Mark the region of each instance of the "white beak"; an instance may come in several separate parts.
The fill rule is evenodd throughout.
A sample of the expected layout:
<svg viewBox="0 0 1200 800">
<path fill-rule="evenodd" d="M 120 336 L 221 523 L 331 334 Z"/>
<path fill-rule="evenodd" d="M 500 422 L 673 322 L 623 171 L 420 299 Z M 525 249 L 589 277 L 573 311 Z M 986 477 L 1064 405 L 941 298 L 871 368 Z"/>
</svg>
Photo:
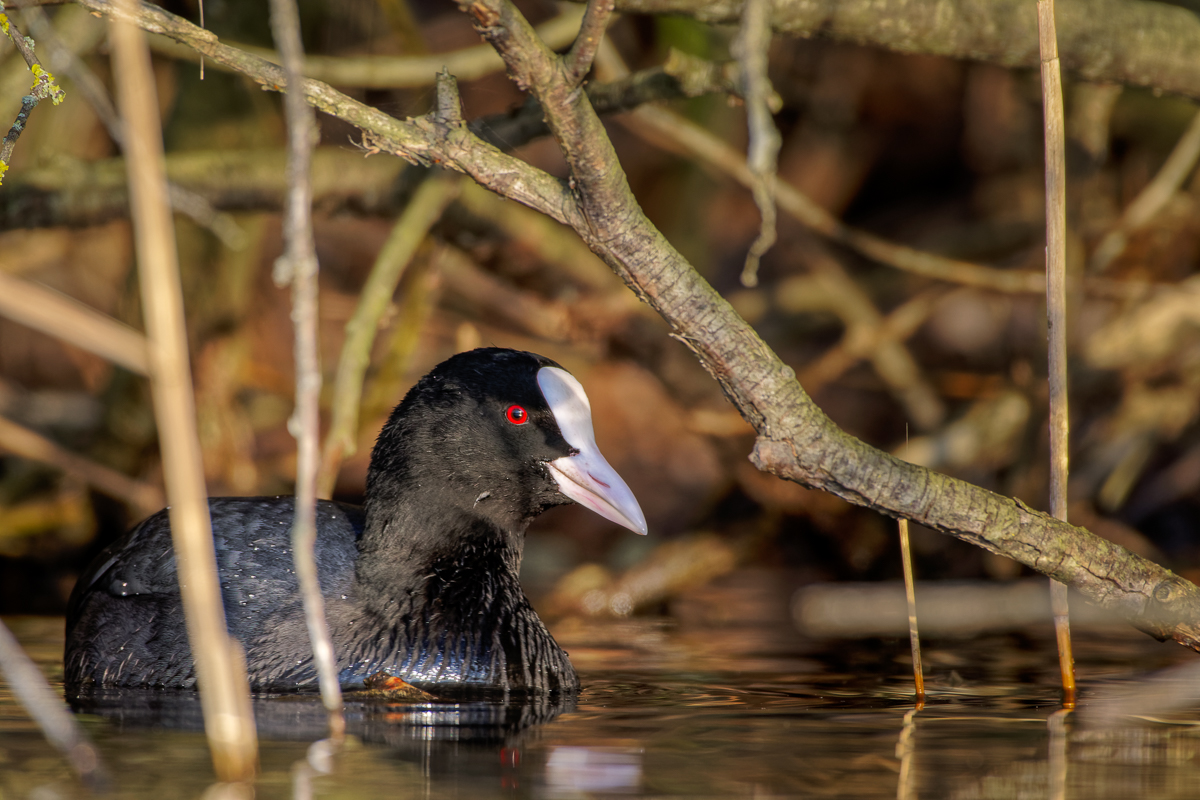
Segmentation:
<svg viewBox="0 0 1200 800">
<path fill-rule="evenodd" d="M 542 367 L 538 373 L 538 383 L 565 439 L 579 453 L 547 462 L 547 466 L 563 494 L 607 519 L 642 535 L 648 532 L 645 516 L 631 490 L 601 454 L 595 442 L 589 401 L 579 381 L 564 370 L 552 367 Z"/>
</svg>

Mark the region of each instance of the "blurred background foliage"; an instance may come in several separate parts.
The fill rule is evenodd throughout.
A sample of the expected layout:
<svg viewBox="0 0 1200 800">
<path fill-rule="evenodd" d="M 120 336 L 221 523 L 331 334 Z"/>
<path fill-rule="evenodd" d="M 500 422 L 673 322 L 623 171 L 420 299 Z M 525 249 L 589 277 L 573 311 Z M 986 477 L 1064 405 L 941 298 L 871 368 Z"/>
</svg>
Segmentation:
<svg viewBox="0 0 1200 800">
<path fill-rule="evenodd" d="M 771 580 L 788 588 L 822 580 L 895 578 L 899 563 L 894 522 L 756 471 L 747 460 L 753 434 L 686 348 L 563 228 L 465 182 L 417 248 L 376 327 L 354 453 L 337 474 L 335 497 L 361 501 L 370 446 L 384 417 L 418 376 L 457 350 L 486 344 L 530 349 L 558 360 L 584 382 L 593 403 L 598 442 L 647 511 L 651 536 L 631 537 L 578 507 L 554 509 L 528 535 L 525 576 L 536 603 L 551 613 L 629 613 L 641 609 L 687 614 L 707 583 Z M 760 218 L 749 193 L 717 168 L 681 153 L 628 114 L 615 114 L 607 125 L 639 201 L 662 231 L 765 337 L 837 424 L 874 445 L 1045 509 L 1047 477 L 1044 297 L 1038 293 L 994 290 L 907 273 L 821 238 L 785 214 L 753 290 L 738 281 Z M 1067 78 L 1071 293 L 1072 521 L 1191 576 L 1200 578 L 1200 180 L 1186 174 L 1146 219 L 1130 221 L 1125 210 L 1153 184 L 1197 113 L 1193 103 L 1144 91 L 1074 82 Z M 776 36 L 770 52 L 782 145 L 778 177 L 846 223 L 908 247 L 1009 271 L 1042 270 L 1044 241 L 1041 102 L 1038 72 Z M 279 96 L 161 46 L 155 59 L 173 180 L 202 201 L 176 216 L 205 468 L 213 495 L 290 493 L 295 445 L 287 429 L 293 394 L 289 295 L 270 278 L 280 245 L 284 126 Z M 61 340 L 0 317 L 0 415 L 93 462 L 132 477 L 147 492 L 115 497 L 46 461 L 20 458 L 0 435 L 0 613 L 61 613 L 77 573 L 98 550 L 142 516 L 161 481 L 147 381 Z M 78 83 L 81 64 L 109 88 L 104 22 L 70 5 L 46 9 L 60 42 L 79 62 L 46 59 L 69 94 L 64 104 L 36 108 L 0 190 L 0 271 L 54 289 L 141 328 L 118 149 Z M 315 174 L 322 355 L 328 408 L 346 329 L 381 248 L 426 174 L 391 157 L 365 153 L 356 130 L 324 116 Z M 302 1 L 308 52 L 343 59 L 448 53 L 480 45 L 467 19 L 449 3 L 396 0 Z M 728 61 L 733 30 L 685 18 L 627 15 L 615 21 L 610 39 L 632 70 L 660 65 L 673 50 L 717 62 Z M 1017 577 L 1020 566 L 949 538 L 916 529 L 913 540 L 919 578 Z M 205 26 L 230 43 L 270 47 L 266 4 L 207 0 Z M 743 152 L 745 115 L 736 97 L 712 94 L 667 106 Z M 467 118 L 510 113 L 524 101 L 501 70 L 460 84 Z M 433 101 L 432 87 L 371 89 L 336 87 L 399 117 L 423 114 Z M 14 119 L 29 71 L 9 45 L 0 64 L 0 119 Z M 565 174 L 556 144 L 544 137 L 517 148 L 519 156 L 554 174 Z M 550 1 L 521 4 L 535 23 L 563 13 Z M 195 3 L 174 2 L 166 8 L 196 21 Z M 54 39 L 27 23 L 44 55 Z"/>
</svg>

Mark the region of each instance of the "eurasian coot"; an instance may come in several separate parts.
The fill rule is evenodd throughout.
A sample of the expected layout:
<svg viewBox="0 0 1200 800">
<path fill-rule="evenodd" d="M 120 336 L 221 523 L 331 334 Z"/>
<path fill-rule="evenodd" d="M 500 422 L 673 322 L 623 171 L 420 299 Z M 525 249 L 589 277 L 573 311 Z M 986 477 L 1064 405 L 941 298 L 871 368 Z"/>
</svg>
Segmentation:
<svg viewBox="0 0 1200 800">
<path fill-rule="evenodd" d="M 364 507 L 320 501 L 315 554 L 342 685 L 353 689 L 380 672 L 426 687 L 484 688 L 534 692 L 574 692 L 579 684 L 571 662 L 532 609 L 518 581 L 525 529 L 543 509 L 573 500 L 640 534 L 647 526 L 635 497 L 595 447 L 588 399 L 578 381 L 550 359 L 524 352 L 490 347 L 460 354 L 442 363 L 417 383 L 384 425 L 372 453 Z M 67 691 L 77 696 L 90 686 L 187 688 L 194 686 L 195 674 L 185 626 L 166 511 L 148 518 L 100 554 L 78 582 L 69 604 L 65 661 Z M 293 690 L 317 685 L 291 554 L 292 497 L 210 499 L 210 507 L 228 628 L 245 649 L 251 687 L 257 690 Z"/>
</svg>

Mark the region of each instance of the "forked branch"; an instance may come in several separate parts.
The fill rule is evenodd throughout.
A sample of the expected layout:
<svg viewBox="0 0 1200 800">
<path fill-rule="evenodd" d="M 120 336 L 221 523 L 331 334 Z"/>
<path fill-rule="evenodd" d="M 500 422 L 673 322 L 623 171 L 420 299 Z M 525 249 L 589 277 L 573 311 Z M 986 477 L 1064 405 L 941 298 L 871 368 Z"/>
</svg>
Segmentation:
<svg viewBox="0 0 1200 800">
<path fill-rule="evenodd" d="M 570 169 L 570 181 L 561 181 L 479 140 L 461 119 L 452 78 L 439 80 L 439 111 L 403 122 L 351 99 L 316 81 L 304 81 L 303 88 L 309 103 L 362 129 L 367 143 L 415 163 L 436 164 L 468 174 L 482 185 L 569 225 L 636 293 L 673 325 L 676 337 L 690 347 L 759 435 L 752 459 L 760 468 L 892 516 L 906 518 L 1009 557 L 1072 586 L 1098 604 L 1120 612 L 1136 626 L 1159 638 L 1173 638 L 1200 651 L 1200 589 L 1160 566 L 1016 501 L 894 458 L 850 436 L 833 424 L 800 387 L 793 373 L 647 219 L 631 193 L 613 147 L 585 94 L 564 80 L 564 61 L 545 46 L 511 4 L 502 0 L 476 0 L 466 9 L 505 60 L 511 76 L 540 102 Z M 287 84 L 279 68 L 223 45 L 210 35 L 152 5 L 142 4 L 135 18 L 140 25 L 171 36 L 275 89 Z M 80 0 L 90 8 L 111 14 L 111 5 L 103 0 Z"/>
</svg>

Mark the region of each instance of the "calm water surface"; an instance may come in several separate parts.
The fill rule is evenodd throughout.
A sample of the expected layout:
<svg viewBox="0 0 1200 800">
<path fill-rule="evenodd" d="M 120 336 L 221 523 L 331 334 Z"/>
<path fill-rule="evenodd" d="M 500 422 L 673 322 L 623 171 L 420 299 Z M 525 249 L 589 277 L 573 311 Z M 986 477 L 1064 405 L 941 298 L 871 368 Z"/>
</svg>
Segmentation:
<svg viewBox="0 0 1200 800">
<path fill-rule="evenodd" d="M 926 643 L 925 659 L 932 692 L 927 707 L 913 713 L 906 641 L 813 642 L 776 621 L 758 625 L 702 625 L 651 620 L 562 624 L 554 631 L 571 653 L 587 687 L 572 708 L 449 702 L 410 706 L 361 701 L 349 703 L 350 745 L 323 775 L 297 779 L 311 742 L 321 737 L 322 711 L 308 697 L 259 698 L 255 706 L 262 741 L 259 798 L 432 798 L 778 797 L 827 798 L 1188 798 L 1200 796 L 1200 730 L 1194 710 L 1117 725 L 1058 715 L 1054 643 L 1050 631 Z M 200 798 L 213 777 L 193 697 L 151 692 L 104 699 L 81 717 L 113 774 L 112 797 L 139 798 Z M 88 796 L 0 683 L 0 800 L 42 800 Z M 1143 672 L 1196 659 L 1181 648 L 1121 630 L 1077 632 L 1076 648 L 1085 706 L 1115 687 L 1138 688 Z M 7 621 L 51 679 L 61 679 L 62 619 L 16 618 Z"/>
</svg>

